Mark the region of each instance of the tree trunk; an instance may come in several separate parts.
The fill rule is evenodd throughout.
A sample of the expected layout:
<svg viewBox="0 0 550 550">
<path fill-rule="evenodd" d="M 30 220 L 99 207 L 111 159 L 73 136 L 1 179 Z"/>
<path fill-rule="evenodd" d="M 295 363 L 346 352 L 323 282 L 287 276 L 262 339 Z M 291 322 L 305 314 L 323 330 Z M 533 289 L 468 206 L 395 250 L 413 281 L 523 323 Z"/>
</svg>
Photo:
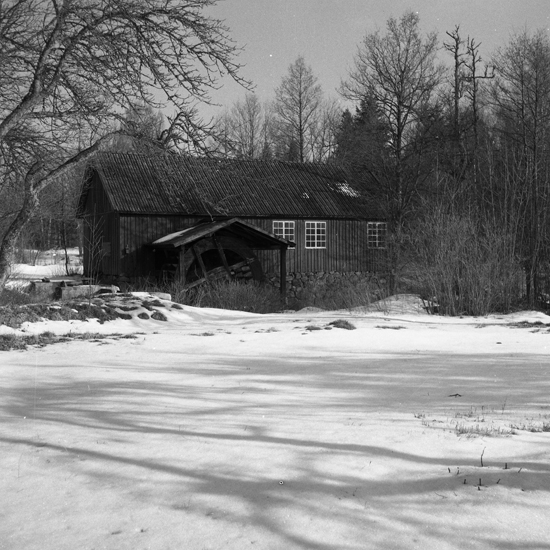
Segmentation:
<svg viewBox="0 0 550 550">
<path fill-rule="evenodd" d="M 26 194 L 23 205 L 21 209 L 7 230 L 2 240 L 0 247 L 0 292 L 4 289 L 5 285 L 10 274 L 10 270 L 13 260 L 17 241 L 26 223 L 28 222 L 39 203 L 38 192 L 29 188 Z"/>
</svg>

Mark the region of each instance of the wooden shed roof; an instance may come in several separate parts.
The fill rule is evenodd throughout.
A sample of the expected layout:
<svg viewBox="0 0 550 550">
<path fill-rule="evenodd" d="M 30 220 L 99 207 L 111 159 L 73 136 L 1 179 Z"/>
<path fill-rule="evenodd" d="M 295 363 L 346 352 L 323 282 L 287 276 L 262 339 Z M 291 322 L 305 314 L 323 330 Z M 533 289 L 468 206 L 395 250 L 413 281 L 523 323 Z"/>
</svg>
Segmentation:
<svg viewBox="0 0 550 550">
<path fill-rule="evenodd" d="M 175 214 L 247 217 L 346 218 L 381 219 L 380 211 L 347 179 L 345 171 L 333 165 L 261 161 L 223 160 L 189 157 L 168 153 L 151 155 L 101 152 L 89 164 L 79 203 L 79 212 L 83 213 L 93 171 L 99 175 L 105 191 L 114 210 L 123 213 L 146 214 Z"/>
<path fill-rule="evenodd" d="M 221 231 L 241 238 L 250 243 L 251 248 L 268 249 L 274 249 L 282 246 L 286 248 L 295 246 L 295 243 L 270 233 L 236 218 L 231 219 L 199 224 L 195 226 L 166 235 L 154 241 L 151 246 L 158 248 L 177 248 L 182 246 L 212 235 Z"/>
</svg>

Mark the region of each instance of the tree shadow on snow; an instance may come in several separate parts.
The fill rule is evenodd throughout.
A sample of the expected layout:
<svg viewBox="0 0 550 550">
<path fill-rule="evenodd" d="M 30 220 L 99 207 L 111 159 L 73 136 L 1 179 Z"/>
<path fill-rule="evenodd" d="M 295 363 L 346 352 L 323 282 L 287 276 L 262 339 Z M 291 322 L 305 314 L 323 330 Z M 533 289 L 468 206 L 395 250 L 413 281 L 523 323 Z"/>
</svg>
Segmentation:
<svg viewBox="0 0 550 550">
<path fill-rule="evenodd" d="M 548 383 L 539 377 L 540 358 L 515 358 L 464 356 L 447 357 L 408 355 L 385 358 L 349 355 L 342 359 L 315 357 L 310 359 L 250 357 L 208 358 L 208 366 L 144 363 L 132 368 L 112 360 L 110 365 L 117 375 L 99 373 L 88 366 L 96 378 L 72 377 L 69 369 L 62 380 L 14 385 L 4 389 L 0 407 L 6 429 L 0 440 L 19 449 L 38 446 L 58 455 L 84 457 L 94 465 L 74 461 L 69 467 L 99 481 L 115 475 L 127 490 L 138 494 L 143 471 L 160 475 L 158 486 L 151 497 L 167 508 L 210 514 L 207 496 L 241 503 L 224 509 L 224 521 L 252 525 L 294 548 L 328 550 L 335 547 L 320 530 L 300 533 L 296 523 L 285 524 L 280 516 L 285 509 L 299 512 L 303 517 L 332 524 L 335 532 L 348 530 L 346 548 L 366 548 L 359 540 L 372 528 L 391 535 L 393 529 L 421 529 L 418 496 L 437 512 L 438 492 L 460 492 L 460 504 L 476 504 L 480 496 L 469 480 L 467 490 L 446 469 L 457 464 L 455 456 L 442 457 L 425 452 L 404 452 L 391 441 L 373 444 L 367 431 L 357 430 L 359 441 L 340 441 L 337 424 L 363 416 L 374 420 L 378 412 L 414 415 L 421 408 L 439 412 L 486 403 L 498 406 L 516 380 L 513 398 L 519 405 L 547 403 Z M 117 446 L 117 452 L 99 451 L 91 443 L 59 444 L 57 433 L 72 439 L 83 430 L 95 430 L 106 438 L 134 444 L 129 448 Z M 367 463 L 381 464 L 388 461 L 425 466 L 426 475 L 405 480 L 379 470 L 370 475 Z M 550 469 L 546 463 L 533 460 L 522 463 L 529 487 L 550 491 L 547 480 Z M 432 536 L 443 541 L 454 534 L 455 524 L 432 526 Z M 241 464 L 253 464 L 255 453 L 265 462 L 265 470 L 241 471 Z M 154 447 L 160 441 L 172 445 L 172 456 L 159 456 Z M 387 525 L 387 501 L 404 502 Z M 34 429 L 21 429 L 19 418 L 32 417 Z M 181 494 L 195 497 L 192 504 L 181 503 Z M 488 534 L 470 534 L 480 543 L 487 540 Z M 478 466 L 478 455 L 460 466 Z M 38 440 L 33 436 L 42 424 L 45 435 Z M 522 488 L 514 479 L 507 487 L 516 490 Z M 494 548 L 508 548 L 504 542 L 494 541 Z M 86 372 L 86 365 L 78 365 L 79 373 Z M 461 402 L 449 395 L 460 392 Z M 529 541 L 520 541 L 523 548 L 529 548 Z M 322 430 L 334 424 L 335 432 Z"/>
</svg>

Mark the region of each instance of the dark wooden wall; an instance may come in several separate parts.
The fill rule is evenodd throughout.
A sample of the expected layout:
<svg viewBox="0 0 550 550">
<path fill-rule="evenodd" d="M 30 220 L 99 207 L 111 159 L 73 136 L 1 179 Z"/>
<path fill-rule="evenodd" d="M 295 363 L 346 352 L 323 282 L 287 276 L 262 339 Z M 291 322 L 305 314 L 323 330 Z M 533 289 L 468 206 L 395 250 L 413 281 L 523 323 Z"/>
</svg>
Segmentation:
<svg viewBox="0 0 550 550">
<path fill-rule="evenodd" d="M 385 257 L 384 250 L 367 249 L 367 222 L 362 220 L 335 220 L 319 218 L 315 220 L 295 219 L 285 220 L 295 222 L 295 236 L 296 248 L 287 250 L 287 272 L 305 273 L 310 272 L 328 272 L 332 271 L 345 272 L 367 272 L 380 271 Z M 326 249 L 305 249 L 305 225 L 306 221 L 326 221 Z M 273 273 L 278 272 L 278 252 L 270 251 L 258 251 L 258 256 L 266 273 Z M 273 220 L 283 219 L 278 217 L 273 219 L 265 219 L 243 218 L 243 220 L 253 224 L 269 232 L 273 231 Z"/>
<path fill-rule="evenodd" d="M 203 218 L 184 216 L 156 216 L 134 215 L 120 215 L 120 247 L 121 253 L 120 274 L 130 277 L 141 277 L 152 276 L 155 272 L 155 253 L 151 247 L 145 246 L 168 234 L 196 225 Z"/>
<path fill-rule="evenodd" d="M 371 272 L 383 270 L 384 250 L 367 249 L 367 222 L 359 220 L 319 220 L 314 221 L 327 221 L 326 249 L 305 249 L 305 220 L 295 220 L 295 233 L 296 249 L 289 249 L 287 255 L 287 272 L 328 272 L 332 271 L 345 272 Z M 120 267 L 118 273 L 131 277 L 152 275 L 154 271 L 154 254 L 151 248 L 143 246 L 165 235 L 197 224 L 203 218 L 180 216 L 148 216 L 120 215 Z M 279 273 L 279 252 L 257 250 L 257 255 L 266 273 Z M 272 219 L 243 218 L 243 220 L 272 233 L 273 227 Z"/>
<path fill-rule="evenodd" d="M 204 217 L 192 216 L 133 215 L 114 212 L 97 176 L 92 181 L 88 192 L 84 215 L 84 252 L 85 274 L 90 275 L 94 262 L 93 251 L 101 253 L 100 261 L 95 260 L 95 269 L 107 276 L 141 277 L 155 275 L 155 251 L 147 245 L 168 234 L 198 224 Z M 287 218 L 286 221 L 294 221 L 296 249 L 289 249 L 287 255 L 287 272 L 369 272 L 382 271 L 386 251 L 367 249 L 367 222 L 362 220 L 321 219 L 311 220 Z M 305 249 L 305 227 L 306 221 L 326 221 L 326 249 Z M 266 273 L 279 273 L 279 251 L 260 251 L 256 253 Z M 273 229 L 273 220 L 284 220 L 285 218 L 277 217 L 272 219 L 260 218 L 242 218 L 243 220 L 271 233 Z"/>
<path fill-rule="evenodd" d="M 119 233 L 118 214 L 114 212 L 107 196 L 96 174 L 90 183 L 83 218 L 84 271 L 84 276 L 93 276 L 99 272 L 105 274 L 114 275 L 119 273 L 119 256 L 118 251 Z"/>
</svg>

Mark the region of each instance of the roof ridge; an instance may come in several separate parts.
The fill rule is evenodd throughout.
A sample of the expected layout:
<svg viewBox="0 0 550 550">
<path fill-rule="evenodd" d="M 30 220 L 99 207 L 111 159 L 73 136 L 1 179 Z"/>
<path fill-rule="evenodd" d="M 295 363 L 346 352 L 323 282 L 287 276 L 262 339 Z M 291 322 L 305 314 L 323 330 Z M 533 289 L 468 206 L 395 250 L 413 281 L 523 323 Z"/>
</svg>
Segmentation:
<svg viewBox="0 0 550 550">
<path fill-rule="evenodd" d="M 95 156 L 131 156 L 144 159 L 169 158 L 177 161 L 182 160 L 187 160 L 193 162 L 210 162 L 221 163 L 246 164 L 281 165 L 299 168 L 312 167 L 339 170 L 345 171 L 345 167 L 336 163 L 307 161 L 303 162 L 278 159 L 253 159 L 227 158 L 211 156 L 195 156 L 163 150 L 156 150 L 149 153 L 130 151 L 102 150 L 97 152 Z"/>
</svg>

